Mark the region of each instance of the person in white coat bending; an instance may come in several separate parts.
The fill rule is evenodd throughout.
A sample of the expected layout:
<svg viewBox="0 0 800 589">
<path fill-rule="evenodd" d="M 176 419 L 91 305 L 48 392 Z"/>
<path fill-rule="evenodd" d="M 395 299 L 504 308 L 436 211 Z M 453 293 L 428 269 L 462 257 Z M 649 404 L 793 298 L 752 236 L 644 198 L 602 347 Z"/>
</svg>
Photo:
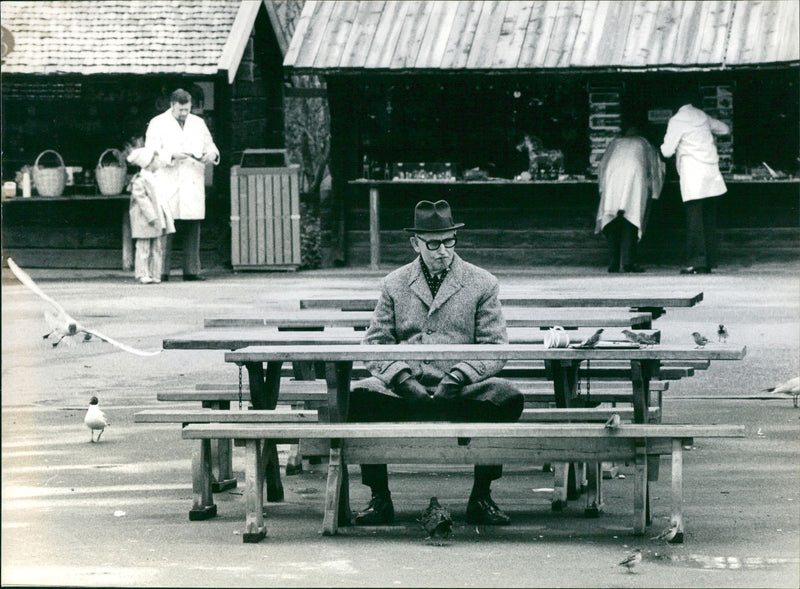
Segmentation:
<svg viewBox="0 0 800 589">
<path fill-rule="evenodd" d="M 664 165 L 654 147 L 644 137 L 640 136 L 637 127 L 629 127 L 623 136 L 615 138 L 609 145 L 598 167 L 598 187 L 600 198 L 596 219 L 595 233 L 603 232 L 608 242 L 609 250 L 609 272 L 643 272 L 644 268 L 636 263 L 636 245 L 644 233 L 649 213 L 649 199 L 659 199 L 664 177 Z"/>
<path fill-rule="evenodd" d="M 687 250 L 689 266 L 682 269 L 680 274 L 708 274 L 716 264 L 717 239 L 716 234 L 716 202 L 714 198 L 728 191 L 718 166 L 719 159 L 713 135 L 726 135 L 730 133 L 728 125 L 709 116 L 690 103 L 682 105 L 670 119 L 660 151 L 667 158 L 676 155 L 676 165 L 680 178 L 681 197 L 685 204 L 687 223 Z"/>
<path fill-rule="evenodd" d="M 219 152 L 203 119 L 190 113 L 192 104 L 191 94 L 182 89 L 177 89 L 170 96 L 170 109 L 151 119 L 146 133 L 145 146 L 156 151 L 162 164 L 156 173 L 158 187 L 167 201 L 176 224 L 176 230 L 182 237 L 183 261 L 183 280 L 205 280 L 200 274 L 200 225 L 205 216 L 205 165 L 219 163 Z M 172 240 L 171 234 L 165 243 L 161 281 L 169 281 Z"/>
</svg>

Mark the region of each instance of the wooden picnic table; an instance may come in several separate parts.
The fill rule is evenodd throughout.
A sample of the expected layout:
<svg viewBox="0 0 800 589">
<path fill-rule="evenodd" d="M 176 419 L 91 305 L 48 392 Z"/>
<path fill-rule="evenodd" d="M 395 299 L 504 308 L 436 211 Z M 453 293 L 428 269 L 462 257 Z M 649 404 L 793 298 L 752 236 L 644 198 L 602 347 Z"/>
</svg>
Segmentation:
<svg viewBox="0 0 800 589">
<path fill-rule="evenodd" d="M 650 312 L 654 321 L 665 313 L 667 307 L 692 307 L 703 300 L 703 292 L 691 294 L 676 294 L 653 296 L 592 296 L 564 294 L 543 296 L 517 295 L 501 295 L 499 299 L 503 307 L 535 307 L 556 308 L 569 307 L 584 308 L 588 307 L 597 308 L 628 308 L 633 311 Z M 358 296 L 300 298 L 300 309 L 336 309 L 344 311 L 373 311 L 378 299 L 378 293 L 362 293 Z"/>
<path fill-rule="evenodd" d="M 557 309 L 513 307 L 502 310 L 508 327 L 531 327 L 548 328 L 556 326 L 567 328 L 590 327 L 604 327 L 649 328 L 652 321 L 650 313 L 633 313 L 612 309 L 585 309 L 579 308 Z M 275 327 L 282 329 L 320 330 L 332 327 L 346 327 L 363 329 L 369 326 L 373 312 L 354 312 L 315 310 L 302 310 L 290 312 L 279 312 L 253 317 L 225 317 L 204 319 L 205 328 Z"/>
</svg>

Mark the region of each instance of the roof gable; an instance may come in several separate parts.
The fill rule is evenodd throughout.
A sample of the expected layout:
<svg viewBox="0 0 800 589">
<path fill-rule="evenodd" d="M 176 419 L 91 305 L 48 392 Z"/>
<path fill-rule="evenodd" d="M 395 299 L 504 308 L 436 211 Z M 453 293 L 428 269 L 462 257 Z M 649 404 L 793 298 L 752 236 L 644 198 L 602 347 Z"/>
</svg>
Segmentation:
<svg viewBox="0 0 800 589">
<path fill-rule="evenodd" d="M 617 1 L 415 1 L 338 1 L 306 2 L 283 64 L 298 71 L 351 70 L 405 71 L 522 70 L 551 68 L 702 69 L 800 61 L 798 22 L 800 3 L 793 1 Z"/>
<path fill-rule="evenodd" d="M 222 55 L 241 4 L 240 0 L 133 0 L 63 1 L 25 1 L 3 2 L 0 21 L 14 36 L 14 49 L 4 58 L 3 73 L 48 74 L 97 74 L 101 73 L 152 74 L 156 73 L 210 75 L 217 73 Z"/>
</svg>

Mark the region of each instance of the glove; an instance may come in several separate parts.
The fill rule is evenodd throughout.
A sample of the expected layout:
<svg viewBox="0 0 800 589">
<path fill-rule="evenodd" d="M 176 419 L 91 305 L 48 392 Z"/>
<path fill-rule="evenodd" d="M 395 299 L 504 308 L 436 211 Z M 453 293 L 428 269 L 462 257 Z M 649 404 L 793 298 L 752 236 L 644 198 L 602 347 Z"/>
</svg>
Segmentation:
<svg viewBox="0 0 800 589">
<path fill-rule="evenodd" d="M 394 390 L 397 394 L 407 401 L 413 409 L 420 409 L 430 405 L 432 402 L 432 398 L 424 386 L 413 376 L 409 375 L 408 377 L 402 380 L 395 385 Z"/>
<path fill-rule="evenodd" d="M 464 373 L 459 370 L 454 370 L 447 372 L 438 385 L 433 398 L 438 401 L 450 400 L 457 397 L 463 388 L 469 383 L 469 379 Z"/>
</svg>

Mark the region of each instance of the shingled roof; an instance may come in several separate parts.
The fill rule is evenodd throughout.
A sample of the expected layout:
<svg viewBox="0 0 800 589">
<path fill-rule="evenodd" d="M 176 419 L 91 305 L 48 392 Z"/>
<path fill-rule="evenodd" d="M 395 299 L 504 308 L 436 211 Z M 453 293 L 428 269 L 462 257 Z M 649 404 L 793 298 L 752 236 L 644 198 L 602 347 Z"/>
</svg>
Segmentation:
<svg viewBox="0 0 800 589">
<path fill-rule="evenodd" d="M 212 75 L 226 69 L 231 80 L 240 60 L 262 0 L 123 0 L 77 1 L 61 0 L 57 1 L 25 1 L 3 2 L 0 17 L 3 26 L 14 35 L 14 49 L 4 58 L 3 72 L 25 74 L 175 74 Z M 288 10 L 280 5 L 292 5 L 298 2 L 282 2 L 268 7 L 269 18 L 294 18 L 297 10 Z M 286 30 L 293 30 L 293 23 L 279 22 L 276 31 L 280 41 Z"/>
<path fill-rule="evenodd" d="M 698 70 L 798 62 L 798 2 L 777 0 L 677 1 L 422 1 L 307 1 L 283 64 L 296 72 L 415 71 L 510 71 L 556 69 L 669 70 Z"/>
</svg>

